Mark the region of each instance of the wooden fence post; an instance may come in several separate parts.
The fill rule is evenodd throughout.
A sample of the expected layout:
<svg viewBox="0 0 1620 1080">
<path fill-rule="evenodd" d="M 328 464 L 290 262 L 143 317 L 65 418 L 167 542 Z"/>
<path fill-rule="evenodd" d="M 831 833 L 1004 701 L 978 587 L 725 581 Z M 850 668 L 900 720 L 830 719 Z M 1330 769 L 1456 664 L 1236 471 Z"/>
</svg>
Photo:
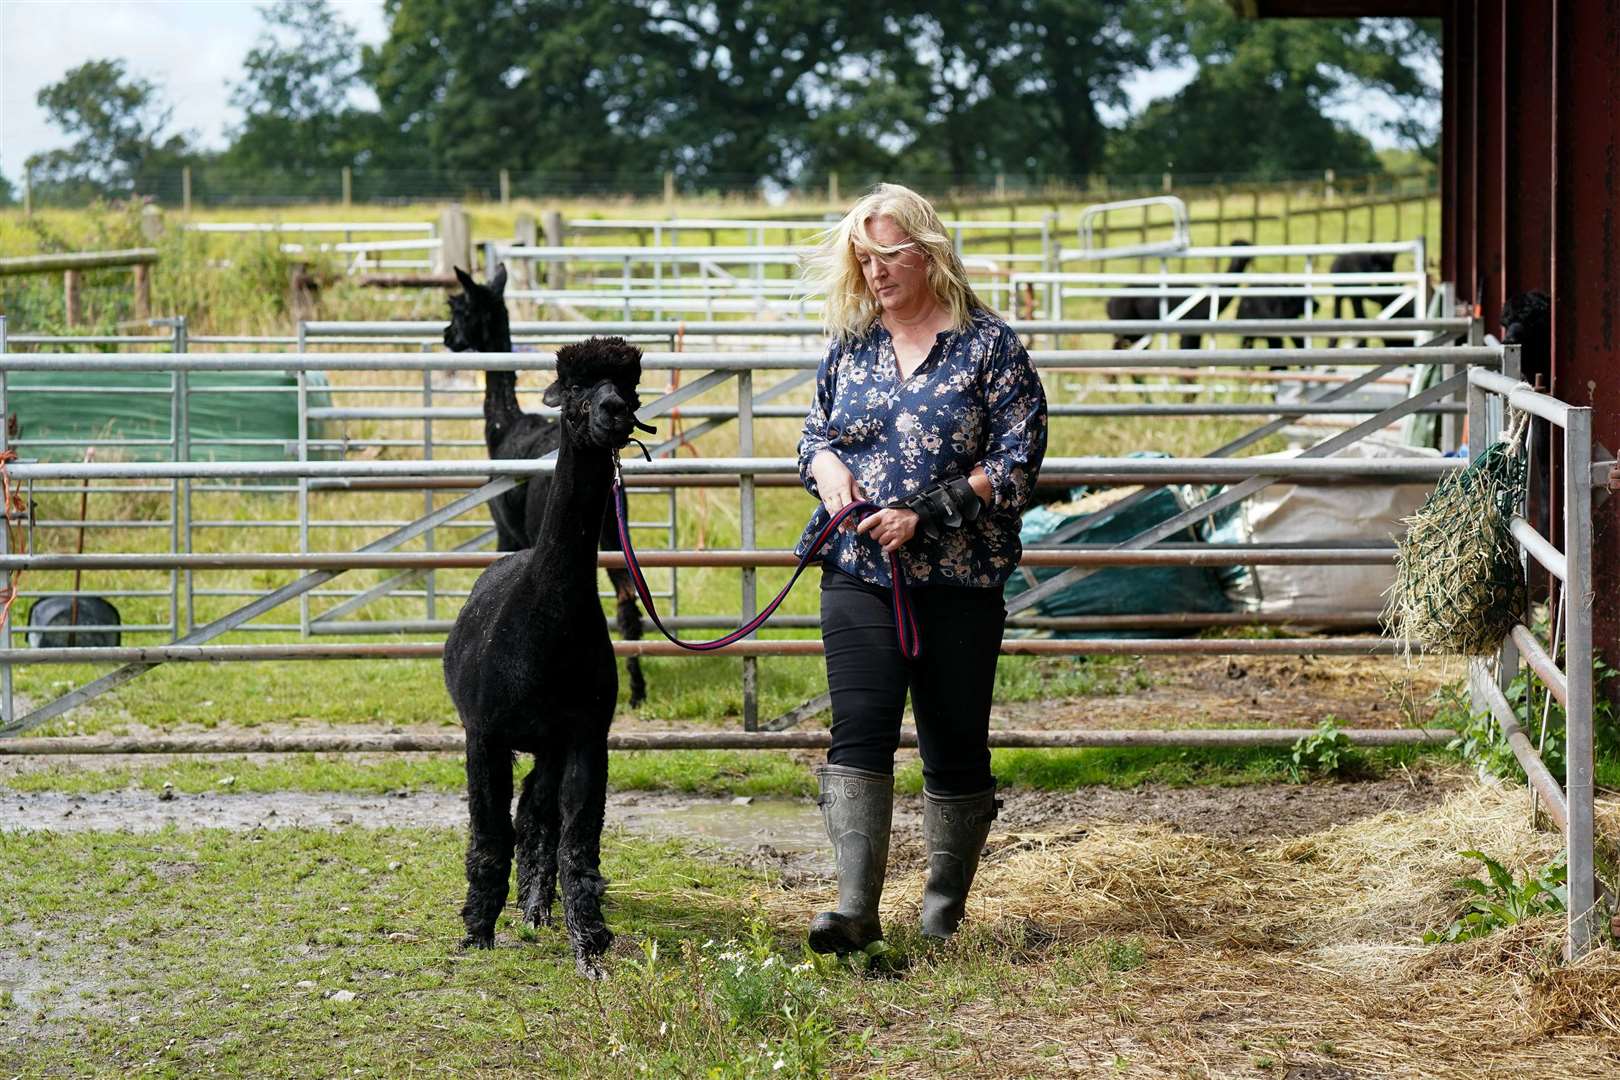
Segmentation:
<svg viewBox="0 0 1620 1080">
<path fill-rule="evenodd" d="M 134 302 L 134 316 L 138 319 L 146 319 L 150 317 L 150 266 L 143 263 L 133 266 Z"/>
<path fill-rule="evenodd" d="M 830 204 L 836 205 L 839 201 L 839 179 L 837 171 L 835 170 L 828 173 L 828 200 Z"/>
<path fill-rule="evenodd" d="M 441 212 L 438 233 L 441 243 L 435 259 L 434 274 L 441 276 L 452 275 L 456 266 L 470 271 L 473 267 L 470 225 L 467 213 L 458 205 L 452 205 Z"/>
<path fill-rule="evenodd" d="M 81 322 L 81 296 L 79 272 L 70 268 L 63 273 L 64 289 L 65 324 L 70 330 Z"/>
<path fill-rule="evenodd" d="M 663 174 L 663 196 L 665 205 L 669 206 L 673 205 L 675 198 L 675 176 L 673 172 L 666 170 Z"/>
<path fill-rule="evenodd" d="M 565 237 L 563 217 L 559 211 L 551 210 L 544 213 L 542 221 L 547 246 L 560 247 L 564 245 Z M 559 289 L 566 287 L 566 276 L 564 264 L 559 262 L 549 264 L 547 278 L 548 288 Z"/>
<path fill-rule="evenodd" d="M 190 166 L 183 166 L 181 178 L 182 182 L 182 209 L 184 214 L 189 215 L 192 209 L 192 178 Z"/>
<path fill-rule="evenodd" d="M 499 182 L 500 200 L 502 207 L 510 206 L 510 178 L 508 169 L 503 168 L 499 170 Z"/>
<path fill-rule="evenodd" d="M 1283 201 L 1282 216 L 1283 240 L 1285 245 L 1291 244 L 1291 220 L 1292 208 L 1291 203 L 1292 185 L 1285 183 L 1283 190 Z"/>
<path fill-rule="evenodd" d="M 352 170 L 350 166 L 343 166 L 341 170 L 342 204 L 345 208 L 350 208 L 352 201 Z"/>
<path fill-rule="evenodd" d="M 514 243 L 519 246 L 537 247 L 538 231 L 536 221 L 532 214 L 521 212 L 515 218 Z M 514 289 L 525 290 L 534 288 L 537 275 L 533 273 L 534 262 L 526 259 L 515 259 L 508 273 Z M 531 301 L 520 301 L 517 306 L 521 317 L 533 319 L 538 317 L 538 305 Z"/>
</svg>

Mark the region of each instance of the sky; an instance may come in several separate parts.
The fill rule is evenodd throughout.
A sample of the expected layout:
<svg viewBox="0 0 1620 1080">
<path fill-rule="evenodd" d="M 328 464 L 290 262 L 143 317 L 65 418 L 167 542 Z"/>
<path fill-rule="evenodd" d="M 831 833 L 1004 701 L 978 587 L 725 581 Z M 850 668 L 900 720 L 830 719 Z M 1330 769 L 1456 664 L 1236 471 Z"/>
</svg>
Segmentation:
<svg viewBox="0 0 1620 1080">
<path fill-rule="evenodd" d="M 240 64 L 261 33 L 260 0 L 0 0 L 0 173 L 19 186 L 25 160 L 29 155 L 68 144 L 35 102 L 38 91 L 78 65 L 93 59 L 123 59 L 129 72 L 160 85 L 163 99 L 173 106 L 172 129 L 194 133 L 202 146 L 215 150 L 226 146 L 226 130 L 242 119 L 228 103 L 229 87 L 239 80 Z M 1133 112 L 1151 99 L 1175 93 L 1190 80 L 1195 70 L 1190 64 L 1141 74 L 1126 84 Z M 387 37 L 382 0 L 332 0 L 333 7 L 355 28 L 362 44 L 379 44 Z M 1333 111 L 1384 148 L 1391 139 L 1373 121 L 1380 113 L 1379 102 L 1348 102 Z M 1117 123 L 1124 115 L 1105 115 L 1105 121 Z"/>
</svg>

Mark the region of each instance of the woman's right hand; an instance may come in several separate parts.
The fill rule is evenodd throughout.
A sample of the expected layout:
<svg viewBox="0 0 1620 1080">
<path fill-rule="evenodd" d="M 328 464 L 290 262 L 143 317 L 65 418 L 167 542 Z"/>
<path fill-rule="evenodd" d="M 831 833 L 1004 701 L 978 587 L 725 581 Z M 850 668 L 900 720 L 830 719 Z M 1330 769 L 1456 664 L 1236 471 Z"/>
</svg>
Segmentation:
<svg viewBox="0 0 1620 1080">
<path fill-rule="evenodd" d="M 862 500 L 864 496 L 852 473 L 831 450 L 823 449 L 816 454 L 811 463 L 810 468 L 823 504 L 829 514 L 834 515 L 851 502 Z M 844 526 L 846 530 L 854 527 L 854 522 L 846 522 Z"/>
</svg>

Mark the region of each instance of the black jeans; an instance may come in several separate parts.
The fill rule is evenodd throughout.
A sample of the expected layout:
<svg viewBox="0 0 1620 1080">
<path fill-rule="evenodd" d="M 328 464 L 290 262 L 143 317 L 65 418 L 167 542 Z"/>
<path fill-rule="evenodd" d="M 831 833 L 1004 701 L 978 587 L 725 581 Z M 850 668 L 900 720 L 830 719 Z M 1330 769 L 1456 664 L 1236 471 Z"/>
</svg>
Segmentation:
<svg viewBox="0 0 1620 1080">
<path fill-rule="evenodd" d="M 940 795 L 967 795 L 985 791 L 992 783 L 987 735 L 996 668 L 1006 614 L 1001 589 L 942 586 L 914 587 L 909 591 L 922 645 L 918 659 L 908 661 L 900 651 L 895 628 L 891 590 L 869 584 L 831 567 L 824 567 L 821 588 L 821 622 L 833 716 L 828 763 L 892 775 L 907 691 L 911 693 L 927 790 Z"/>
</svg>

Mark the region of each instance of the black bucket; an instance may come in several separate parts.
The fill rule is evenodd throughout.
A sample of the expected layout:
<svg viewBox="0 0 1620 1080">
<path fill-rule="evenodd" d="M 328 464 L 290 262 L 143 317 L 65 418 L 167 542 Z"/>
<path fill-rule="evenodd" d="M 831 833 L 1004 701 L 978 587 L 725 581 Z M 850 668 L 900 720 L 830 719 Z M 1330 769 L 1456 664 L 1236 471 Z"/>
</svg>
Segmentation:
<svg viewBox="0 0 1620 1080">
<path fill-rule="evenodd" d="M 82 595 L 77 598 L 77 611 L 75 617 L 73 596 L 51 596 L 36 601 L 29 612 L 27 637 L 31 646 L 38 648 L 73 647 L 117 647 L 121 642 L 121 618 L 118 610 L 108 601 L 97 596 Z M 75 630 L 75 626 L 97 627 L 95 629 Z"/>
</svg>

